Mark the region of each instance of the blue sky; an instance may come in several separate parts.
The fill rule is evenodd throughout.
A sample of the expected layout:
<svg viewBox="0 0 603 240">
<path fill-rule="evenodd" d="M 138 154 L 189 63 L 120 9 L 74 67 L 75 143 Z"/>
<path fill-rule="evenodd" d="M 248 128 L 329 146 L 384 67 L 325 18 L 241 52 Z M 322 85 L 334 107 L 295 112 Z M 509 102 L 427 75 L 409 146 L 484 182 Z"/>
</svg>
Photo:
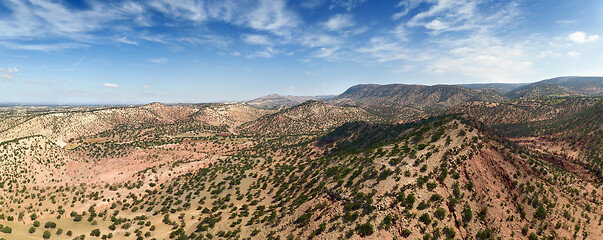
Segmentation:
<svg viewBox="0 0 603 240">
<path fill-rule="evenodd" d="M 484 82 L 530 82 L 560 76 L 603 76 L 603 0 L 503 0 L 311 0 L 303 1 L 269 0 L 135 0 L 114 1 L 88 0 L 69 1 L 53 0 L 0 0 L 0 102 L 57 103 L 115 103 L 240 101 L 273 93 L 297 95 L 322 95 L 339 94 L 352 85 L 366 83 L 446 84 Z"/>
</svg>

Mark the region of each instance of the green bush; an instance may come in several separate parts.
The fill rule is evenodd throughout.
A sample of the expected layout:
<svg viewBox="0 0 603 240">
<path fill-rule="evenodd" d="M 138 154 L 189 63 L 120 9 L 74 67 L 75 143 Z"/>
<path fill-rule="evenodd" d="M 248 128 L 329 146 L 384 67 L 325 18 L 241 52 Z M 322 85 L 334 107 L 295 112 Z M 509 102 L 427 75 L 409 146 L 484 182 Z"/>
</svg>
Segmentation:
<svg viewBox="0 0 603 240">
<path fill-rule="evenodd" d="M 425 225 L 429 225 L 431 222 L 431 216 L 430 218 L 429 214 L 425 213 L 423 214 L 419 217 L 419 221 L 423 222 Z"/>
<path fill-rule="evenodd" d="M 541 204 L 537 209 L 535 213 L 534 214 L 534 218 L 541 220 L 545 219 L 547 214 L 547 211 L 545 207 Z"/>
<path fill-rule="evenodd" d="M 368 223 L 361 224 L 356 226 L 356 232 L 362 237 L 369 236 L 373 234 L 374 230 L 373 231 L 373 227 L 370 223 L 366 222 Z"/>
<path fill-rule="evenodd" d="M 440 207 L 435 211 L 434 215 L 437 219 L 442 220 L 443 220 L 446 214 L 446 210 L 444 208 Z"/>
<path fill-rule="evenodd" d="M 98 236 L 96 237 L 100 236 L 101 232 L 100 233 L 100 229 L 95 229 L 91 231 L 90 236 Z"/>
<path fill-rule="evenodd" d="M 54 222 L 48 221 L 50 222 L 46 222 L 44 227 L 47 228 L 52 228 L 52 229 L 56 228 L 56 223 Z"/>
<path fill-rule="evenodd" d="M 465 205 L 462 212 L 462 216 L 463 222 L 467 223 L 470 222 L 473 216 L 473 213 L 469 204 L 465 204 Z"/>
<path fill-rule="evenodd" d="M 48 231 L 44 231 L 43 235 L 42 235 L 44 239 L 49 239 L 51 237 L 51 233 Z"/>
</svg>

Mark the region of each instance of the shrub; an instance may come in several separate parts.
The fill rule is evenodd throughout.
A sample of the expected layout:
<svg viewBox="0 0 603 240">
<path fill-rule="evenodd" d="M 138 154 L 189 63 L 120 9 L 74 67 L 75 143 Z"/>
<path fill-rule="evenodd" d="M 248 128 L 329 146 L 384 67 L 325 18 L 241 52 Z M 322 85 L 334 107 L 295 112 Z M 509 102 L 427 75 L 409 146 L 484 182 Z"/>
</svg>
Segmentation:
<svg viewBox="0 0 603 240">
<path fill-rule="evenodd" d="M 101 232 L 100 233 L 100 229 L 95 229 L 91 231 L 90 236 L 98 236 L 96 237 L 100 236 Z"/>
<path fill-rule="evenodd" d="M 36 228 L 32 226 L 32 227 L 29 228 L 29 233 L 35 233 L 36 229 Z"/>
<path fill-rule="evenodd" d="M 40 222 L 36 220 L 35 222 L 34 220 L 33 226 L 35 227 L 39 227 L 40 226 Z"/>
<path fill-rule="evenodd" d="M 419 221 L 423 222 L 425 225 L 429 225 L 431 222 L 431 216 L 430 218 L 429 214 L 425 213 L 423 214 L 419 217 Z"/>
<path fill-rule="evenodd" d="M 43 236 L 44 239 L 49 239 L 51 237 L 51 233 L 48 231 L 44 231 Z"/>
<path fill-rule="evenodd" d="M 52 229 L 56 228 L 56 223 L 49 221 L 50 222 L 46 222 L 44 227 L 47 228 L 52 228 Z"/>
<path fill-rule="evenodd" d="M 5 227 L 1 229 L 1 232 L 10 234 L 11 232 L 12 234 L 12 228 L 8 226 L 3 226 Z"/>
<path fill-rule="evenodd" d="M 454 238 L 456 234 L 456 233 L 453 228 L 447 226 L 443 228 L 443 232 L 446 236 L 446 237 L 450 239 L 454 239 Z"/>
<path fill-rule="evenodd" d="M 465 205 L 462 212 L 462 216 L 463 222 L 467 223 L 470 222 L 473 216 L 473 214 L 471 208 L 469 204 L 465 204 Z"/>
<path fill-rule="evenodd" d="M 546 217 L 547 213 L 547 212 L 544 206 L 541 204 L 537 209 L 535 213 L 534 214 L 534 218 L 541 220 L 542 220 Z"/>
<path fill-rule="evenodd" d="M 446 210 L 444 208 L 440 207 L 437 209 L 436 210 L 434 214 L 435 217 L 440 220 L 444 219 L 444 218 L 446 214 Z"/>
<path fill-rule="evenodd" d="M 373 231 L 373 227 L 370 223 L 366 222 L 368 223 L 361 224 L 356 226 L 356 232 L 362 237 L 369 236 L 373 234 L 374 230 Z"/>
<path fill-rule="evenodd" d="M 422 201 L 418 204 L 417 209 L 417 210 L 421 210 L 425 209 L 429 206 L 427 202 L 426 201 Z"/>
</svg>

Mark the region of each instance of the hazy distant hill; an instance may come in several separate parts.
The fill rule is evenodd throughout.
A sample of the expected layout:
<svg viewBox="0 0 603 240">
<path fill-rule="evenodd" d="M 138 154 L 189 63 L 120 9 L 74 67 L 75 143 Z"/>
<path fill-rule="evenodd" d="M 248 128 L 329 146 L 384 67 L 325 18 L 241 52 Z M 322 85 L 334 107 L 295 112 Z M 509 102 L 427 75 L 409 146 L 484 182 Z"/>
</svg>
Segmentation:
<svg viewBox="0 0 603 240">
<path fill-rule="evenodd" d="M 246 134 L 269 135 L 286 135 L 315 134 L 339 126 L 347 122 L 363 121 L 368 122 L 376 122 L 380 119 L 361 108 L 353 107 L 345 107 L 328 105 L 323 102 L 310 100 L 299 105 L 285 109 L 276 113 L 264 116 L 255 121 L 245 124 L 241 126 L 241 131 Z"/>
<path fill-rule="evenodd" d="M 283 106 L 291 107 L 302 103 L 309 100 L 318 100 L 328 98 L 333 96 L 294 96 L 288 95 L 286 96 L 275 94 L 265 96 L 246 102 L 248 105 L 256 107 L 265 108 L 272 108 L 276 107 Z"/>
<path fill-rule="evenodd" d="M 576 77 L 570 76 L 568 77 L 560 77 L 541 81 L 536 83 L 555 84 L 566 88 L 577 93 L 587 95 L 603 95 L 603 77 Z"/>
<path fill-rule="evenodd" d="M 525 98 L 535 98 L 558 97 L 567 96 L 580 95 L 580 94 L 565 87 L 559 85 L 543 82 L 537 82 L 537 83 L 526 85 L 518 88 L 506 93 L 505 95 L 510 98 L 514 99 Z"/>
<path fill-rule="evenodd" d="M 527 83 L 486 83 L 482 84 L 459 84 L 459 87 L 460 86 L 471 89 L 478 90 L 492 90 L 503 94 L 513 90 L 522 86 L 527 85 Z"/>
<path fill-rule="evenodd" d="M 18 121 L 7 122 L 7 127 L 3 127 L 6 121 L 0 122 L 0 140 L 7 140 L 35 135 L 41 135 L 55 141 L 66 141 L 71 138 L 75 138 L 87 135 L 91 135 L 102 132 L 120 125 L 135 127 L 151 124 L 160 124 L 173 123 L 186 118 L 194 111 L 192 109 L 177 107 L 169 107 L 160 103 L 152 103 L 152 104 L 130 107 L 114 107 L 97 110 L 55 112 L 35 114 L 21 117 Z"/>
<path fill-rule="evenodd" d="M 483 99 L 493 100 L 498 99 L 503 100 L 504 97 L 499 97 L 497 93 L 491 92 L 482 92 L 454 85 L 436 85 L 432 86 L 395 84 L 386 85 L 368 84 L 363 84 L 351 87 L 342 94 L 327 100 L 328 103 L 336 105 L 349 105 L 365 107 L 403 106 L 415 108 L 423 110 L 428 109 L 439 109 L 452 107 L 468 101 Z"/>
</svg>

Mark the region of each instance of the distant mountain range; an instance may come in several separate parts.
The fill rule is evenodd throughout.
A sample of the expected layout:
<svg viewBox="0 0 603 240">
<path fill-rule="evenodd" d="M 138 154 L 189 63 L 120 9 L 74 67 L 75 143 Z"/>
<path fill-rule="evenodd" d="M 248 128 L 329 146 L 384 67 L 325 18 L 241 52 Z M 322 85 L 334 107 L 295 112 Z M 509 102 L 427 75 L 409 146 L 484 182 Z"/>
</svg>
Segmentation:
<svg viewBox="0 0 603 240">
<path fill-rule="evenodd" d="M 352 86 L 340 95 L 334 96 L 293 96 L 269 95 L 246 102 L 248 105 L 261 108 L 275 108 L 279 106 L 291 107 L 309 100 L 319 100 L 331 105 L 340 106 L 356 106 L 371 109 L 379 109 L 385 107 L 409 108 L 422 111 L 429 110 L 450 108 L 464 103 L 477 101 L 486 102 L 504 102 L 512 99 L 557 97 L 570 96 L 603 96 L 603 77 L 559 77 L 532 83 L 493 83 L 449 85 L 435 85 L 431 86 L 423 85 L 390 84 L 386 85 L 370 84 L 363 84 Z"/>
<path fill-rule="evenodd" d="M 281 106 L 291 107 L 302 103 L 309 100 L 319 100 L 332 97 L 334 96 L 292 96 L 288 95 L 286 96 L 275 94 L 265 96 L 246 102 L 248 105 L 260 108 L 273 108 Z"/>
</svg>

